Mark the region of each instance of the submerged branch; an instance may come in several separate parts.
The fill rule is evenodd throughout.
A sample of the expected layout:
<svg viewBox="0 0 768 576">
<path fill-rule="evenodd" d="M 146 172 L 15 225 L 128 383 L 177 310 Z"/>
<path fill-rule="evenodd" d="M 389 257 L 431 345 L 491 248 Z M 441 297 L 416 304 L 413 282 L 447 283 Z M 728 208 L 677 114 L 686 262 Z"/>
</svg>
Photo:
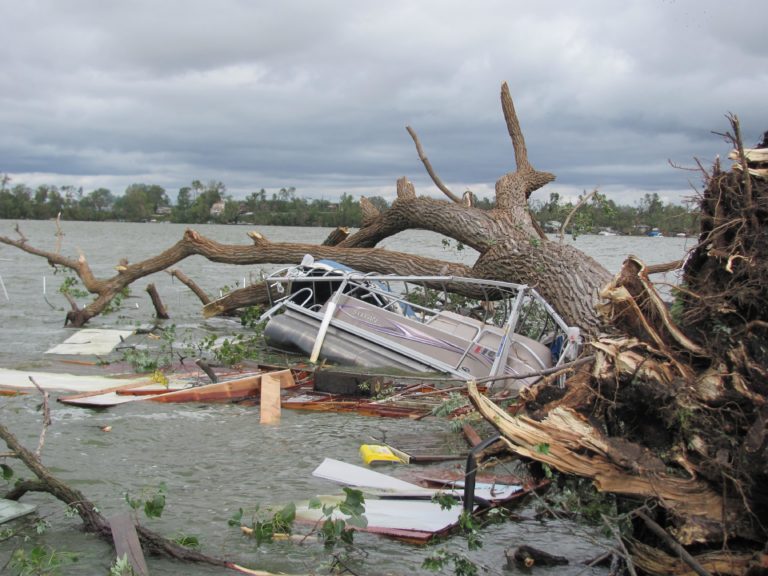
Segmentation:
<svg viewBox="0 0 768 576">
<path fill-rule="evenodd" d="M 44 492 L 50 494 L 78 513 L 83 523 L 85 530 L 96 534 L 108 543 L 113 544 L 112 534 L 109 523 L 99 511 L 95 505 L 78 490 L 69 486 L 54 476 L 42 462 L 39 455 L 28 450 L 4 424 L 0 423 L 0 438 L 38 479 L 23 481 L 16 486 L 4 497 L 17 500 L 29 491 Z M 226 568 L 242 573 L 268 575 L 268 572 L 247 569 L 231 562 L 206 555 L 182 546 L 173 541 L 169 540 L 141 525 L 135 527 L 142 547 L 146 551 L 186 562 L 202 563 Z"/>
<path fill-rule="evenodd" d="M 35 380 L 33 377 L 29 376 L 29 379 L 42 396 L 43 402 L 42 406 L 43 408 L 43 420 L 37 448 L 34 455 L 39 459 L 41 455 L 41 452 L 45 442 L 45 437 L 48 429 L 52 423 L 50 415 L 49 396 L 48 392 L 41 387 Z"/>
</svg>

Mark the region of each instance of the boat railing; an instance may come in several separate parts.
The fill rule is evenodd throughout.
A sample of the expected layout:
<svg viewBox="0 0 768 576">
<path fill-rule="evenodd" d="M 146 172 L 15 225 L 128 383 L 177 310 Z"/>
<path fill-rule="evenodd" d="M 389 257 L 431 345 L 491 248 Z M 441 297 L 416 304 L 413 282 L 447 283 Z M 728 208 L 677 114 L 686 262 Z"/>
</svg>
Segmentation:
<svg viewBox="0 0 768 576">
<path fill-rule="evenodd" d="M 305 287 L 293 293 L 286 297 L 293 302 L 301 306 L 305 306 L 313 299 L 314 295 L 314 290 L 309 287 Z"/>
<path fill-rule="evenodd" d="M 432 321 L 447 309 L 418 302 L 419 297 L 429 301 L 429 290 L 443 291 L 443 303 L 450 302 L 448 294 L 456 291 L 450 289 L 452 284 L 468 286 L 475 295 L 467 297 L 484 307 L 484 317 L 477 320 L 483 324 L 503 330 L 505 335 L 499 345 L 497 356 L 503 357 L 511 342 L 506 335 L 517 332 L 541 342 L 560 340 L 552 348 L 555 367 L 562 364 L 578 350 L 580 340 L 577 328 L 569 327 L 547 301 L 542 298 L 536 290 L 525 285 L 499 281 L 452 276 L 388 275 L 337 269 L 324 270 L 316 268 L 288 267 L 271 274 L 267 279 L 272 306 L 262 315 L 261 320 L 269 318 L 289 303 L 306 308 L 317 294 L 317 284 L 336 283 L 332 290 L 323 291 L 330 299 L 340 290 L 349 295 L 388 311 L 400 313 L 426 324 Z M 293 282 L 302 285 L 295 293 L 290 290 Z M 273 290 L 282 297 L 273 300 Z M 497 374 L 501 369 L 501 363 L 493 369 Z M 478 340 L 479 334 L 470 340 Z"/>
</svg>

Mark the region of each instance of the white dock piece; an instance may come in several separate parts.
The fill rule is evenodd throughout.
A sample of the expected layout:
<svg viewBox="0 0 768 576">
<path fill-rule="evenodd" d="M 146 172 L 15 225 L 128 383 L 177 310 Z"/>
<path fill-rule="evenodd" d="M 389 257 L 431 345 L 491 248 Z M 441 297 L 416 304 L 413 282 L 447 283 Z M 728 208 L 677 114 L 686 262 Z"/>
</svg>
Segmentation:
<svg viewBox="0 0 768 576">
<path fill-rule="evenodd" d="M 129 330 L 95 329 L 81 329 L 61 343 L 46 351 L 46 354 L 71 355 L 93 355 L 97 356 L 109 354 L 112 350 L 126 338 L 134 333 Z"/>
<path fill-rule="evenodd" d="M 56 373 L 14 370 L 0 368 L 0 387 L 29 390 L 35 388 L 29 379 L 30 375 L 44 390 L 52 390 L 74 392 L 86 392 L 106 390 L 120 385 L 137 384 L 151 384 L 151 379 L 145 376 L 127 379 L 96 376 L 75 375 L 64 373 Z"/>
<path fill-rule="evenodd" d="M 14 500 L 0 499 L 0 524 L 7 522 L 30 513 L 35 510 L 36 506 L 31 504 L 23 503 Z"/>
<path fill-rule="evenodd" d="M 373 529 L 415 530 L 435 533 L 443 530 L 457 523 L 462 510 L 461 506 L 455 506 L 450 509 L 442 509 L 439 503 L 422 500 L 386 500 L 366 499 L 365 504 L 365 516 L 368 522 L 367 527 Z M 297 517 L 303 520 L 315 522 L 323 518 L 323 509 L 311 509 L 305 504 L 300 504 L 296 510 Z M 326 497 L 319 498 L 325 504 L 336 504 L 342 501 L 342 497 Z M 345 519 L 345 515 L 338 510 L 333 511 L 332 519 Z"/>
</svg>

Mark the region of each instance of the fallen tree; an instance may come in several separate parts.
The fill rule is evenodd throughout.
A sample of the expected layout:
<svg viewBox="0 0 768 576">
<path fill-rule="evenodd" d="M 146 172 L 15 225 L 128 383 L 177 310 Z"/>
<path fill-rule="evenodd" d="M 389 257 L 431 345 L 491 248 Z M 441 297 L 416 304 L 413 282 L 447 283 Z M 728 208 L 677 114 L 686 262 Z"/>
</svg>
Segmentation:
<svg viewBox="0 0 768 576">
<path fill-rule="evenodd" d="M 76 273 L 87 290 L 97 297 L 83 309 L 71 302 L 72 309 L 67 312 L 66 323 L 80 327 L 103 311 L 112 299 L 128 285 L 150 274 L 170 268 L 188 256 L 200 255 L 212 261 L 233 264 L 299 263 L 305 254 L 333 259 L 365 272 L 432 275 L 445 274 L 509 281 L 532 286 L 557 309 L 566 322 L 591 335 L 599 333 L 600 319 L 595 310 L 600 288 L 610 279 L 609 273 L 593 259 L 571 246 L 548 239 L 528 211 L 528 199 L 533 192 L 554 179 L 554 175 L 534 169 L 528 159 L 524 138 L 506 82 L 501 89 L 502 108 L 515 153 L 516 170 L 504 175 L 496 182 L 495 206 L 491 211 L 473 207 L 471 193 L 460 198 L 448 190 L 436 176 L 413 130 L 409 128 L 420 156 L 440 187 L 449 199 L 441 200 L 417 196 L 413 186 L 404 178 L 398 181 L 397 198 L 389 209 L 380 214 L 368 200 L 362 199 L 364 218 L 362 229 L 350 235 L 335 234 L 333 239 L 321 246 L 295 243 L 272 243 L 259 233 L 251 232 L 251 245 L 222 245 L 189 229 L 175 245 L 154 257 L 134 264 L 124 257 L 112 278 L 95 278 L 85 256 L 72 258 L 33 247 L 19 231 L 19 239 L 0 235 L 0 241 L 46 259 L 51 265 L 68 268 Z M 478 251 L 480 255 L 472 267 L 375 248 L 380 241 L 406 229 L 423 229 L 438 232 Z M 259 303 L 266 294 L 265 288 L 250 287 L 206 309 L 208 314 L 228 312 L 232 307 Z"/>
</svg>

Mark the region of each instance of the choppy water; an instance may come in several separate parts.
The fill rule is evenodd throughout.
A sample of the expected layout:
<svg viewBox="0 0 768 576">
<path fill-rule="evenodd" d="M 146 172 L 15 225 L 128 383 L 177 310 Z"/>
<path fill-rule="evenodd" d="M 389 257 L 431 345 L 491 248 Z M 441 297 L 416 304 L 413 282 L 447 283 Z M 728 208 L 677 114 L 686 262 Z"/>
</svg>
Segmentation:
<svg viewBox="0 0 768 576">
<path fill-rule="evenodd" d="M 291 573 L 319 571 L 328 558 L 319 545 L 298 547 L 287 543 L 264 544 L 259 548 L 226 522 L 239 507 L 269 506 L 340 491 L 334 484 L 310 476 L 324 456 L 359 463 L 358 446 L 385 431 L 391 439 L 399 435 L 451 437 L 449 422 L 430 418 L 417 422 L 342 415 L 285 411 L 279 426 L 259 426 L 258 409 L 235 406 L 155 405 L 135 402 L 100 412 L 53 404 L 54 424 L 49 431 L 43 458 L 55 474 L 85 492 L 107 515 L 125 511 L 124 492 L 136 495 L 166 482 L 169 502 L 161 520 L 142 520 L 164 535 L 195 534 L 203 544 L 203 551 L 254 567 Z M 72 333 L 62 327 L 66 301 L 55 292 L 62 279 L 41 259 L 0 244 L 0 366 L 27 369 L 46 366 L 43 352 Z M 111 275 L 121 257 L 135 262 L 168 247 L 181 237 L 185 226 L 165 224 L 65 223 L 62 253 L 76 257 L 82 251 L 98 276 Z M 502 524 L 483 530 L 484 548 L 469 556 L 499 574 L 504 563 L 503 550 L 512 545 L 527 544 L 580 561 L 597 556 L 602 551 L 594 533 L 566 522 L 529 520 Z M 236 328 L 229 320 L 202 321 L 197 301 L 186 288 L 162 272 L 137 283 L 119 315 L 97 319 L 93 326 L 124 327 L 151 321 L 152 308 L 143 288 L 148 282 L 155 282 L 177 326 L 225 333 Z M 107 574 L 112 550 L 97 539 L 73 529 L 80 521 L 66 518 L 58 502 L 44 495 L 24 497 L 39 506 L 39 514 L 51 521 L 51 528 L 40 538 L 57 550 L 77 551 L 80 560 L 62 573 Z M 581 236 L 575 244 L 615 272 L 627 254 L 634 254 L 653 264 L 683 257 L 693 239 Z M 359 533 L 355 542 L 370 554 L 359 574 L 393 574 L 422 573 L 421 562 L 435 547 L 422 548 Z M 36 446 L 39 429 L 38 398 L 31 396 L 0 399 L 0 419 L 29 446 Z M 259 270 L 215 264 L 194 256 L 178 266 L 210 292 L 248 280 Z M 447 251 L 438 235 L 410 231 L 387 240 L 384 247 L 470 263 L 474 257 L 471 250 Z M 317 243 L 327 236 L 329 229 L 260 227 L 269 240 Z M 55 225 L 50 222 L 24 222 L 21 227 L 32 245 L 55 250 Z M 151 574 L 218 574 L 222 571 L 149 558 Z M 222 242 L 248 244 L 244 226 L 196 226 L 201 233 Z M 541 574 L 600 574 L 573 563 Z M 0 542 L 0 573 L 5 564 L 16 542 Z M 457 552 L 467 550 L 461 537 L 440 545 Z M 13 222 L 0 221 L 0 235 L 13 236 Z M 519 511 L 531 518 L 534 502 Z M 110 424 L 113 432 L 103 434 L 98 426 Z M 410 471 L 403 467 L 391 471 L 401 475 Z"/>
</svg>

